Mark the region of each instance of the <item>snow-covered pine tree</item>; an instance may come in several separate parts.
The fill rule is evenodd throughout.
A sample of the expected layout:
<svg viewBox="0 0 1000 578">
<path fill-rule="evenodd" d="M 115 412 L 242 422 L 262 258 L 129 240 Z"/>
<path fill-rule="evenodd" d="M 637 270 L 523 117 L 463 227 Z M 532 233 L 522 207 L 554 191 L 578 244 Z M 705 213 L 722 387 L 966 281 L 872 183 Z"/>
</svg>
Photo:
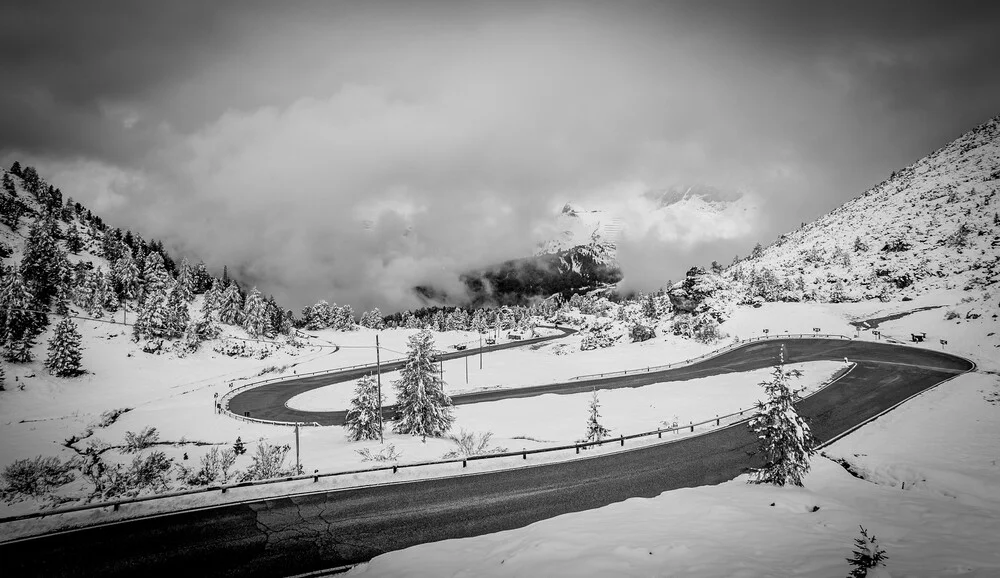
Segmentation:
<svg viewBox="0 0 1000 578">
<path fill-rule="evenodd" d="M 874 575 L 878 568 L 885 566 L 885 562 L 888 558 L 886 550 L 880 547 L 874 535 L 869 536 L 867 531 L 863 526 L 859 526 L 861 531 L 861 536 L 855 539 L 855 549 L 851 558 L 846 559 L 853 568 L 847 578 L 875 578 Z M 868 571 L 874 571 L 871 576 Z"/>
<path fill-rule="evenodd" d="M 305 316 L 306 328 L 310 330 L 320 330 L 330 327 L 332 318 L 332 308 L 327 301 L 321 300 L 310 308 Z"/>
<path fill-rule="evenodd" d="M 99 318 L 103 317 L 104 312 L 103 308 L 107 292 L 107 286 L 105 277 L 102 268 L 97 268 L 89 277 L 93 289 L 87 307 L 87 311 L 94 317 Z"/>
<path fill-rule="evenodd" d="M 218 279 L 212 279 L 211 286 L 204 294 L 204 298 L 201 311 L 204 316 L 211 318 L 217 318 L 223 290 Z"/>
<path fill-rule="evenodd" d="M 51 374 L 60 377 L 73 377 L 83 372 L 81 364 L 81 337 L 74 322 L 70 318 L 66 317 L 56 325 L 53 336 L 48 343 L 48 356 L 45 362 L 45 366 Z"/>
<path fill-rule="evenodd" d="M 65 242 L 68 253 L 78 254 L 83 247 L 83 241 L 76 226 L 70 222 L 66 229 L 66 235 Z"/>
<path fill-rule="evenodd" d="M 802 486 L 802 479 L 810 468 L 809 458 L 815 453 L 815 440 L 805 419 L 798 415 L 794 407 L 794 393 L 789 384 L 790 374 L 783 369 L 783 347 L 777 364 L 774 368 L 771 379 L 760 383 L 767 396 L 767 401 L 758 401 L 754 417 L 749 421 L 749 426 L 759 440 L 759 448 L 756 452 L 764 455 L 764 466 L 752 471 L 748 483 L 765 483 L 781 486 L 788 484 Z"/>
<path fill-rule="evenodd" d="M 177 278 L 177 286 L 181 296 L 185 301 L 189 302 L 194 299 L 194 292 L 195 284 L 193 275 L 193 271 L 186 257 L 182 259 Z"/>
<path fill-rule="evenodd" d="M 253 337 L 264 335 L 270 331 L 270 319 L 267 304 L 255 286 L 247 296 L 243 310 L 243 328 Z"/>
<path fill-rule="evenodd" d="M 138 316 L 133 327 L 133 339 L 137 341 L 144 337 L 165 337 L 169 329 L 169 320 L 168 297 L 162 292 L 148 295 L 139 308 Z"/>
<path fill-rule="evenodd" d="M 113 274 L 115 279 L 120 285 L 122 289 L 122 293 L 125 299 L 134 299 L 138 296 L 139 276 L 138 267 L 132 255 L 132 251 L 128 246 L 123 244 L 121 249 L 122 255 L 114 264 L 113 269 Z"/>
<path fill-rule="evenodd" d="M 476 309 L 473 315 L 470 323 L 470 327 L 472 330 L 482 334 L 486 332 L 487 328 L 487 324 L 484 313 L 482 309 Z"/>
<path fill-rule="evenodd" d="M 230 325 L 240 325 L 242 320 L 243 308 L 243 300 L 238 287 L 235 283 L 231 283 L 222 293 L 219 302 L 219 318 L 220 322 Z"/>
<path fill-rule="evenodd" d="M 349 432 L 348 438 L 354 441 L 380 439 L 382 431 L 382 421 L 379 415 L 381 404 L 378 393 L 377 383 L 374 377 L 370 375 L 365 375 L 357 382 L 355 394 L 351 401 L 351 407 L 346 415 L 345 426 Z"/>
<path fill-rule="evenodd" d="M 437 366 L 433 357 L 434 345 L 432 334 L 426 329 L 415 334 L 409 338 L 407 360 L 398 380 L 393 384 L 397 394 L 397 413 L 393 431 L 415 435 L 436 437 L 443 435 L 449 430 L 455 419 L 451 411 L 452 403 L 450 397 L 444 393 L 444 383 L 439 374 Z"/>
<path fill-rule="evenodd" d="M 5 389 L 5 380 L 6 376 L 4 366 L 3 364 L 0 364 L 0 391 L 4 391 Z"/>
<path fill-rule="evenodd" d="M 4 277 L 0 291 L 0 341 L 4 346 L 4 358 L 10 362 L 27 362 L 32 360 L 31 348 L 34 344 L 34 338 L 40 330 L 38 316 L 31 311 L 35 302 L 19 271 L 11 271 Z"/>
<path fill-rule="evenodd" d="M 607 437 L 611 432 L 599 422 L 600 415 L 599 412 L 599 401 L 596 387 L 593 391 L 589 407 L 589 411 L 585 441 L 591 442 L 595 442 Z"/>
<path fill-rule="evenodd" d="M 200 294 L 208 290 L 214 280 L 208 272 L 207 267 L 203 260 L 200 260 L 198 264 L 195 267 L 193 275 L 194 281 L 194 292 Z"/>
<path fill-rule="evenodd" d="M 165 293 L 170 279 L 165 267 L 162 255 L 158 252 L 152 250 L 145 258 L 142 276 L 142 292 L 144 297 L 161 293 Z"/>
<path fill-rule="evenodd" d="M 93 300 L 93 296 L 96 291 L 95 280 L 92 272 L 85 270 L 78 270 L 75 276 L 76 284 L 73 294 L 73 303 L 84 310 L 88 310 Z"/>
<path fill-rule="evenodd" d="M 106 293 L 106 295 L 104 303 L 104 307 L 108 312 L 113 314 L 119 310 L 121 306 L 121 304 L 115 291 L 110 288 Z"/>
<path fill-rule="evenodd" d="M 44 305 L 49 305 L 58 288 L 60 269 L 60 261 L 66 258 L 56 244 L 56 224 L 53 218 L 40 216 L 32 225 L 29 231 L 20 265 L 21 274 L 25 284 L 34 297 L 36 301 Z"/>
<path fill-rule="evenodd" d="M 178 289 L 176 282 L 173 287 L 169 290 L 165 305 L 166 311 L 164 337 L 173 339 L 182 336 L 190 322 L 190 317 L 187 301 Z"/>
</svg>

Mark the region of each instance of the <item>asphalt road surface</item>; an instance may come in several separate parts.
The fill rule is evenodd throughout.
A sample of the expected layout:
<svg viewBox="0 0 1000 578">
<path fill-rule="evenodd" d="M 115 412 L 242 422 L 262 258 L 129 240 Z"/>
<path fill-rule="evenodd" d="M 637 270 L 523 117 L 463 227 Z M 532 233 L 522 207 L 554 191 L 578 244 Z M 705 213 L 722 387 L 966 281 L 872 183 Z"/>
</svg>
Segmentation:
<svg viewBox="0 0 1000 578">
<path fill-rule="evenodd" d="M 381 553 L 433 541 L 486 534 L 519 527 L 562 514 L 596 508 L 633 497 L 652 497 L 668 490 L 729 481 L 756 463 L 749 455 L 756 443 L 747 427 L 738 425 L 691 438 L 586 459 L 529 468 L 260 500 L 83 529 L 0 545 L 5 576 L 22 576 L 178 574 L 193 575 L 284 576 L 365 561 Z M 647 383 L 743 371 L 773 365 L 783 344 L 786 362 L 850 359 L 858 364 L 854 370 L 830 386 L 796 405 L 820 441 L 828 440 L 918 392 L 972 368 L 970 362 L 944 353 L 859 341 L 806 339 L 754 343 L 691 366 L 662 372 L 597 381 L 600 387 L 633 387 Z M 589 390 L 595 381 L 542 386 L 561 393 Z M 483 401 L 514 392 L 488 392 L 477 401 Z M 533 387 L 529 395 L 550 391 Z"/>
</svg>

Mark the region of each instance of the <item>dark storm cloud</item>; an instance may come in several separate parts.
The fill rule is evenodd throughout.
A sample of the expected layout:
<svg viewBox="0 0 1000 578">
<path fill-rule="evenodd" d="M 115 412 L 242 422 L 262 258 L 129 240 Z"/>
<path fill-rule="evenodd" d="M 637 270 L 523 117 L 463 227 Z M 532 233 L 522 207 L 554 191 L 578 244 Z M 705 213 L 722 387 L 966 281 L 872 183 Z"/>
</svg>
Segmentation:
<svg viewBox="0 0 1000 578">
<path fill-rule="evenodd" d="M 620 191 L 694 182 L 756 191 L 764 217 L 746 234 L 682 244 L 643 229 L 622 244 L 622 263 L 636 284 L 656 286 L 655 278 L 676 278 L 691 264 L 731 260 L 731 254 L 825 212 L 1000 110 L 996 3 L 834 3 L 770 2 L 608 3 L 459 3 L 441 2 L 384 3 L 160 2 L 36 2 L 0 7 L 0 160 L 22 156 L 113 223 L 138 229 L 194 255 L 239 269 L 248 279 L 297 305 L 323 297 L 390 309 L 414 304 L 407 288 L 430 281 L 457 291 L 456 273 L 469 266 L 528 253 L 555 205 L 581 199 L 629 202 Z"/>
</svg>

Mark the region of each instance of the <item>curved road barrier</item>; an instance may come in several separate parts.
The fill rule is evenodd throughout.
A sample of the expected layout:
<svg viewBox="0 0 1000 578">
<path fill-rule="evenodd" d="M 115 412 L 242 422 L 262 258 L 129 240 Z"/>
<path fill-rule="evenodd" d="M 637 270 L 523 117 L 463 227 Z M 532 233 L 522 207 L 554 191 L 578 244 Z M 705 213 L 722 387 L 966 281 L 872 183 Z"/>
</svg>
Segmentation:
<svg viewBox="0 0 1000 578">
<path fill-rule="evenodd" d="M 176 572 L 203 575 L 290 575 L 363 562 L 381 553 L 431 541 L 485 534 L 519 527 L 557 515 L 596 508 L 633 497 L 653 497 L 667 490 L 729 481 L 758 463 L 747 454 L 757 445 L 744 420 L 730 426 L 687 438 L 574 460 L 514 469 L 270 498 L 100 525 L 0 544 L 5 570 L 13 575 L 127 575 Z M 834 383 L 796 404 L 799 412 L 808 418 L 819 443 L 826 443 L 870 420 L 911 397 L 976 367 L 971 361 L 938 351 L 840 339 L 778 339 L 747 343 L 688 366 L 640 374 L 526 388 L 554 387 L 564 394 L 573 386 L 587 392 L 596 382 L 603 387 L 628 387 L 773 366 L 783 345 L 786 362 L 848 359 L 857 366 Z"/>
</svg>

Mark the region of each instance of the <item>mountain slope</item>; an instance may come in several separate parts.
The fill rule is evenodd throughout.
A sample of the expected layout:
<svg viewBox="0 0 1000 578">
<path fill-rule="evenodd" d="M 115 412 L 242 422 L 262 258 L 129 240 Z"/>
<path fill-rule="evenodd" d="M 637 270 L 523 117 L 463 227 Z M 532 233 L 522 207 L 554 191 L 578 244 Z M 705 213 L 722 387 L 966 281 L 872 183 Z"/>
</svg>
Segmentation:
<svg viewBox="0 0 1000 578">
<path fill-rule="evenodd" d="M 899 171 L 856 198 L 804 227 L 780 236 L 774 243 L 728 269 L 726 275 L 743 284 L 743 300 L 788 301 L 810 300 L 835 302 L 868 299 L 908 299 L 937 290 L 973 290 L 995 285 L 1000 267 L 1000 156 L 1000 117 L 996 117 L 924 158 Z"/>
</svg>

